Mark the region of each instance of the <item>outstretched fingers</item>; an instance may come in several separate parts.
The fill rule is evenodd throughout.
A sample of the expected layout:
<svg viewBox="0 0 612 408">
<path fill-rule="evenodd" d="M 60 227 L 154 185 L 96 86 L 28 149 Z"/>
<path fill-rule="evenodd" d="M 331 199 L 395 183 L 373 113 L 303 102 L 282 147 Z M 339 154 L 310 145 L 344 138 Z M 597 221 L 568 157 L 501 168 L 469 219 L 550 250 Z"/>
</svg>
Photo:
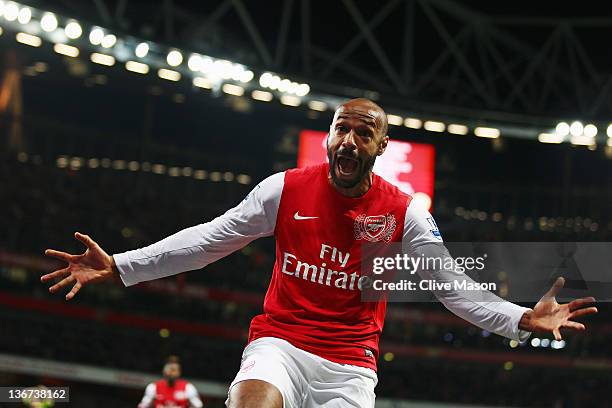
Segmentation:
<svg viewBox="0 0 612 408">
<path fill-rule="evenodd" d="M 75 256 L 64 252 L 51 249 L 47 249 L 45 252 L 45 255 L 64 261 L 68 263 L 72 262 L 75 258 Z"/>
<path fill-rule="evenodd" d="M 63 278 L 70 274 L 68 268 L 63 268 L 50 273 L 44 275 L 40 277 L 41 282 L 46 282 L 52 279 L 59 278 Z"/>
<path fill-rule="evenodd" d="M 568 304 L 570 311 L 574 311 L 583 307 L 586 305 L 589 305 L 596 302 L 595 298 L 593 297 L 585 297 L 587 298 L 583 298 L 577 299 L 572 301 Z"/>
<path fill-rule="evenodd" d="M 570 319 L 574 319 L 574 318 L 590 314 L 598 313 L 598 309 L 595 307 L 588 307 L 586 308 L 582 308 L 574 311 L 570 313 L 569 317 Z"/>
<path fill-rule="evenodd" d="M 556 296 L 563 287 L 565 283 L 565 279 L 563 277 L 559 277 L 554 283 L 552 287 L 550 289 L 544 296 L 544 298 L 552 298 L 556 297 Z"/>
<path fill-rule="evenodd" d="M 562 327 L 576 330 L 580 330 L 582 331 L 586 329 L 585 325 L 581 323 L 570 321 L 566 321 L 562 326 Z"/>
<path fill-rule="evenodd" d="M 90 249 L 95 248 L 93 247 L 97 246 L 96 242 L 88 235 L 79 233 L 80 232 L 76 232 L 74 235 L 77 240 L 78 240 Z"/>
<path fill-rule="evenodd" d="M 73 276 L 67 276 L 59 282 L 49 288 L 50 293 L 54 293 L 56 292 L 62 288 L 67 286 L 76 280 Z"/>
<path fill-rule="evenodd" d="M 82 285 L 81 283 L 77 281 L 69 293 L 65 297 L 67 301 L 72 299 L 78 292 L 81 289 Z"/>
</svg>

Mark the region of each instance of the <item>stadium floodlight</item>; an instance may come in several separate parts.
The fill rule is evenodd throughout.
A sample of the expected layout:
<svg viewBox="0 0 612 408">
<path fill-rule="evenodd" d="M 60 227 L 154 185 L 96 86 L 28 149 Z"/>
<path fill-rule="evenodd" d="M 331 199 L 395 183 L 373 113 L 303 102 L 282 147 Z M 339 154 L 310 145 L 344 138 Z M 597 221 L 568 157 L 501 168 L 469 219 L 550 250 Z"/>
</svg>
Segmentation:
<svg viewBox="0 0 612 408">
<path fill-rule="evenodd" d="M 18 17 L 19 12 L 19 8 L 17 4 L 13 2 L 8 2 L 10 3 L 7 3 L 4 9 L 4 17 L 6 20 L 11 22 L 16 20 Z"/>
<path fill-rule="evenodd" d="M 139 58 L 143 58 L 147 55 L 149 51 L 149 47 L 148 43 L 144 42 L 140 42 L 142 43 L 139 43 L 135 50 L 135 55 Z"/>
<path fill-rule="evenodd" d="M 428 131 L 435 132 L 444 132 L 444 131 L 446 127 L 444 123 L 443 122 L 435 121 L 426 121 L 424 124 L 424 129 Z"/>
<path fill-rule="evenodd" d="M 570 125 L 567 123 L 565 122 L 561 122 L 557 124 L 555 129 L 556 133 L 557 134 L 561 136 L 568 136 L 570 132 Z"/>
<path fill-rule="evenodd" d="M 449 124 L 447 128 L 447 131 L 452 134 L 461 135 L 466 135 L 468 132 L 468 127 L 464 125 L 456 124 Z"/>
<path fill-rule="evenodd" d="M 79 23 L 75 21 L 70 21 L 66 26 L 64 30 L 67 37 L 71 39 L 75 39 L 79 38 L 82 34 L 82 29 Z"/>
<path fill-rule="evenodd" d="M 579 121 L 574 121 L 570 126 L 570 134 L 573 136 L 580 136 L 583 134 L 584 128 L 583 124 Z"/>
<path fill-rule="evenodd" d="M 498 138 L 500 135 L 500 130 L 496 128 L 484 127 L 478 127 L 474 130 L 474 134 L 479 137 L 488 138 Z"/>
<path fill-rule="evenodd" d="M 269 92 L 265 91 L 258 90 L 254 90 L 251 94 L 251 97 L 256 100 L 266 102 L 270 102 L 273 98 L 273 94 Z"/>
<path fill-rule="evenodd" d="M 103 37 L 103 38 L 101 42 L 101 46 L 105 48 L 109 48 L 113 47 L 116 43 L 117 41 L 117 37 L 113 34 L 108 34 Z"/>
<path fill-rule="evenodd" d="M 300 105 L 302 100 L 298 97 L 291 95 L 284 95 L 280 97 L 280 102 L 285 105 L 290 106 L 296 107 Z"/>
<path fill-rule="evenodd" d="M 593 137 L 589 137 L 583 134 L 579 134 L 581 135 L 574 135 L 570 138 L 570 142 L 574 145 L 583 146 L 590 146 L 595 144 L 595 140 Z"/>
<path fill-rule="evenodd" d="M 282 79 L 279 84 L 278 87 L 278 91 L 283 92 L 288 92 L 291 84 L 291 81 L 287 79 Z"/>
<path fill-rule="evenodd" d="M 195 179 L 202 180 L 206 179 L 208 173 L 204 170 L 199 169 L 194 171 L 193 176 Z"/>
<path fill-rule="evenodd" d="M 306 96 L 310 91 L 310 87 L 309 85 L 304 83 L 299 85 L 296 92 L 296 95 L 301 96 Z"/>
<path fill-rule="evenodd" d="M 409 128 L 416 129 L 420 129 L 422 126 L 422 122 L 420 119 L 412 118 L 409 117 L 404 120 L 404 126 Z"/>
<path fill-rule="evenodd" d="M 54 50 L 56 53 L 70 57 L 78 57 L 79 53 L 79 49 L 76 47 L 61 43 L 58 43 L 54 45 Z"/>
<path fill-rule="evenodd" d="M 566 137 L 557 133 L 552 134 L 550 133 L 540 133 L 538 137 L 538 141 L 542 143 L 546 143 L 559 144 L 563 142 L 565 138 Z"/>
<path fill-rule="evenodd" d="M 286 92 L 293 94 L 297 94 L 297 91 L 300 84 L 299 83 L 290 81 L 290 83 Z"/>
<path fill-rule="evenodd" d="M 222 90 L 225 93 L 235 96 L 242 96 L 244 93 L 244 88 L 240 86 L 228 83 L 223 85 Z"/>
<path fill-rule="evenodd" d="M 19 11 L 17 21 L 22 24 L 26 24 L 30 22 L 32 15 L 31 9 L 27 7 L 24 7 Z"/>
<path fill-rule="evenodd" d="M 90 60 L 95 63 L 102 65 L 109 66 L 113 66 L 115 63 L 115 59 L 113 56 L 105 54 L 97 53 L 92 53 L 90 57 Z"/>
<path fill-rule="evenodd" d="M 213 59 L 207 56 L 203 56 L 205 57 L 202 57 L 202 66 L 200 70 L 203 74 L 207 74 L 210 73 L 213 68 L 214 64 L 214 63 Z"/>
<path fill-rule="evenodd" d="M 259 81 L 260 86 L 267 88 L 269 88 L 271 83 L 272 78 L 272 74 L 267 72 L 265 72 L 260 76 Z M 612 128 L 612 123 L 611 125 L 611 130 Z"/>
<path fill-rule="evenodd" d="M 400 116 L 391 114 L 387 114 L 387 119 L 389 124 L 392 125 L 397 126 L 401 126 L 403 123 L 403 118 Z"/>
<path fill-rule="evenodd" d="M 230 67 L 230 78 L 234 80 L 235 81 L 240 81 L 240 79 L 245 70 L 243 66 L 239 64 L 232 64 Z"/>
<path fill-rule="evenodd" d="M 246 70 L 242 72 L 239 79 L 241 83 L 249 83 L 254 77 L 254 73 L 250 70 Z"/>
<path fill-rule="evenodd" d="M 241 184 L 250 184 L 251 180 L 251 177 L 248 175 L 244 174 L 240 174 L 236 177 L 236 181 Z"/>
<path fill-rule="evenodd" d="M 58 25 L 58 21 L 56 17 L 53 13 L 49 12 L 45 13 L 41 19 L 40 24 L 42 29 L 47 32 L 52 32 L 57 29 Z"/>
<path fill-rule="evenodd" d="M 583 132 L 585 136 L 590 137 L 596 137 L 598 130 L 596 126 L 592 124 L 587 124 L 584 128 Z"/>
<path fill-rule="evenodd" d="M 232 75 L 232 62 L 225 60 L 215 60 L 212 65 L 208 69 L 208 75 L 213 78 L 231 79 Z"/>
<path fill-rule="evenodd" d="M 171 50 L 168 54 L 166 60 L 168 64 L 169 65 L 175 67 L 180 65 L 183 61 L 183 57 L 181 52 L 177 50 Z"/>
<path fill-rule="evenodd" d="M 554 349 L 561 349 L 565 347 L 566 343 L 564 340 L 556 341 L 558 340 L 552 340 L 550 347 Z"/>
<path fill-rule="evenodd" d="M 40 47 L 42 43 L 42 42 L 41 38 L 33 35 L 21 32 L 20 32 L 16 34 L 16 41 L 20 43 L 34 47 Z"/>
<path fill-rule="evenodd" d="M 312 110 L 319 111 L 323 111 L 327 110 L 328 105 L 324 102 L 315 100 L 311 100 L 308 104 L 309 108 Z"/>
<path fill-rule="evenodd" d="M 125 65 L 126 70 L 137 73 L 142 74 L 147 74 L 149 71 L 149 66 L 146 64 L 140 62 L 134 61 L 127 61 Z"/>
<path fill-rule="evenodd" d="M 201 71 L 201 70 L 203 66 L 203 59 L 201 55 L 197 54 L 191 54 L 191 55 L 188 60 L 188 68 L 192 71 Z"/>
<path fill-rule="evenodd" d="M 212 89 L 212 84 L 208 78 L 200 77 L 195 77 L 193 80 L 193 85 L 200 88 L 208 89 Z"/>
<path fill-rule="evenodd" d="M 105 35 L 104 36 L 104 31 L 100 28 L 97 27 L 92 29 L 89 35 L 89 40 L 92 45 L 100 45 Z"/>
<path fill-rule="evenodd" d="M 180 80 L 181 79 L 181 75 L 179 72 L 172 70 L 162 68 L 158 70 L 158 75 L 160 78 L 175 82 Z"/>
<path fill-rule="evenodd" d="M 272 76 L 270 79 L 269 85 L 268 87 L 273 90 L 279 89 L 278 88 L 281 82 L 281 78 L 280 77 L 276 75 L 272 75 Z"/>
</svg>

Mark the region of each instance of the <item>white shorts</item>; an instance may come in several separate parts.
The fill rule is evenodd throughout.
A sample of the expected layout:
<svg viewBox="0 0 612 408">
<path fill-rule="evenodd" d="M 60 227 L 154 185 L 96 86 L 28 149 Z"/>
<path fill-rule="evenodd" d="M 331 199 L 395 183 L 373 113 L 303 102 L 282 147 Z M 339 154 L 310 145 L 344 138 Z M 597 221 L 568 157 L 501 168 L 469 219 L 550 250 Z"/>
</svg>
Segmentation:
<svg viewBox="0 0 612 408">
<path fill-rule="evenodd" d="M 375 400 L 374 389 L 378 381 L 376 372 L 368 368 L 332 362 L 296 347 L 284 340 L 271 337 L 264 337 L 253 341 L 244 349 L 240 370 L 230 385 L 230 389 L 239 382 L 252 379 L 265 381 L 277 387 L 283 396 L 283 408 L 313 408 L 317 407 L 336 408 L 352 407 L 359 408 L 374 408 Z"/>
</svg>

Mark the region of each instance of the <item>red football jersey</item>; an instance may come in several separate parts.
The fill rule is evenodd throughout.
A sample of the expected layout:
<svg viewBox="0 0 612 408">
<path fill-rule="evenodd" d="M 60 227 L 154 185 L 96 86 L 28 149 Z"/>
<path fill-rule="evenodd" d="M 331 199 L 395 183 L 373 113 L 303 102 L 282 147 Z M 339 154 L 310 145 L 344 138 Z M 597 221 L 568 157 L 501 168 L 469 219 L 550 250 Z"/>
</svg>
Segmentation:
<svg viewBox="0 0 612 408">
<path fill-rule="evenodd" d="M 335 362 L 368 367 L 375 370 L 378 356 L 378 343 L 384 322 L 386 302 L 361 302 L 361 246 L 366 240 L 379 243 L 402 242 L 404 219 L 411 197 L 373 173 L 372 187 L 363 196 L 356 198 L 343 196 L 328 181 L 329 168 L 327 163 L 321 165 L 286 171 L 276 222 L 276 258 L 271 282 L 264 301 L 264 314 L 256 316 L 251 323 L 249 341 L 263 337 L 283 338 L 299 348 Z"/>
<path fill-rule="evenodd" d="M 186 391 L 187 381 L 181 379 L 177 379 L 171 388 L 165 379 L 162 379 L 155 382 L 156 390 L 154 402 L 154 408 L 186 408 L 190 406 L 190 403 Z"/>
<path fill-rule="evenodd" d="M 343 196 L 328 182 L 329 164 L 325 164 L 277 173 L 260 182 L 240 204 L 211 221 L 187 228 L 146 247 L 113 255 L 122 280 L 126 286 L 203 267 L 241 248 L 259 237 L 276 236 L 276 260 L 270 285 L 264 303 L 264 313 L 253 318 L 248 341 L 269 336 L 287 340 L 295 346 L 331 361 L 376 369 L 379 337 L 382 331 L 386 307 L 385 295 L 376 302 L 362 302 L 361 244 L 376 241 L 376 251 L 383 251 L 387 244 L 401 242 L 403 252 L 418 257 L 448 257 L 440 232 L 430 212 L 414 203 L 410 197 L 374 173 L 371 187 L 363 196 L 355 198 Z M 506 301 L 487 291 L 433 290 L 434 295 L 453 313 L 483 329 L 512 339 L 524 341 L 530 333 L 519 330 L 518 323 L 527 309 Z M 418 271 L 421 279 L 473 282 L 469 276 L 449 270 L 430 271 L 421 267 Z"/>
</svg>

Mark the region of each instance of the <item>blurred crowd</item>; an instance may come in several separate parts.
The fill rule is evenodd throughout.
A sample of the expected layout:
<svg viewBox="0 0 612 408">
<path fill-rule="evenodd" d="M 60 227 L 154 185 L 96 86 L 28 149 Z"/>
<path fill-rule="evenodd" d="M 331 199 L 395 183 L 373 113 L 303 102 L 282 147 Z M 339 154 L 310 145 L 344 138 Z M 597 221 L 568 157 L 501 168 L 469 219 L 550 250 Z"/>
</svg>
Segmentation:
<svg viewBox="0 0 612 408">
<path fill-rule="evenodd" d="M 48 247 L 77 253 L 84 248 L 71 236 L 75 230 L 88 233 L 111 254 L 146 245 L 186 227 L 209 220 L 240 202 L 261 176 L 254 174 L 252 183 L 222 182 L 106 168 L 59 167 L 53 156 L 37 156 L 2 153 L 0 163 L 0 200 L 4 205 L 4 214 L 0 219 L 0 250 L 38 258 Z M 81 290 L 76 304 L 104 313 L 111 312 L 185 322 L 189 324 L 226 326 L 238 330 L 232 339 L 170 331 L 164 336 L 156 329 L 118 325 L 58 315 L 49 315 L 25 309 L 3 307 L 0 311 L 0 324 L 9 336 L 0 336 L 0 350 L 12 354 L 153 373 L 159 372 L 159 363 L 167 354 L 178 354 L 183 359 L 185 376 L 221 382 L 230 382 L 238 367 L 250 319 L 261 311 L 261 305 L 251 300 L 216 299 L 166 294 L 141 288 L 125 289 L 117 282 Z M 603 397 L 608 383 L 607 370 L 581 368 L 559 369 L 552 366 L 515 366 L 479 361 L 477 357 L 460 362 L 423 356 L 413 357 L 386 354 L 380 361 L 378 395 L 384 397 L 502 405 L 567 407 L 592 406 Z M 446 314 L 441 304 L 392 304 L 397 311 L 387 321 L 382 342 L 462 351 L 507 352 L 511 350 L 508 341 L 465 324 L 447 324 L 400 318 L 416 310 Z M 274 259 L 274 243 L 271 238 L 254 242 L 242 250 L 202 270 L 182 275 L 179 285 L 233 291 L 264 297 Z M 511 230 L 506 224 L 460 216 L 447 199 L 438 204 L 439 225 L 448 225 L 446 240 L 472 239 L 480 233 L 489 235 L 485 239 L 508 240 L 551 236 L 544 231 Z M 519 346 L 513 352 L 568 358 L 602 358 L 610 355 L 607 324 L 610 314 L 606 307 L 601 307 L 602 313 L 591 321 L 596 329 L 586 335 L 570 335 L 564 349 L 539 348 L 535 350 L 528 344 Z M 5 266 L 0 266 L 0 291 L 24 297 L 62 303 L 62 296 L 51 296 L 37 279 L 41 271 Z M 597 237 L 604 238 L 610 233 L 602 227 Z M 179 279 L 172 277 L 167 281 L 176 283 Z"/>
</svg>

